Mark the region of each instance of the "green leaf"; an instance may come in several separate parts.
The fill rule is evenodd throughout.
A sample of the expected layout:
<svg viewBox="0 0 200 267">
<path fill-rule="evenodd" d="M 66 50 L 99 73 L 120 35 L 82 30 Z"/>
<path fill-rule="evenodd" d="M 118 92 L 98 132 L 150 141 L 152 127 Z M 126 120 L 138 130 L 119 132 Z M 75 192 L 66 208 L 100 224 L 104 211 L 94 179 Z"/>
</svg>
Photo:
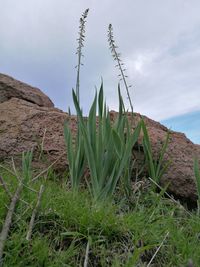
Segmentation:
<svg viewBox="0 0 200 267">
<path fill-rule="evenodd" d="M 196 180 L 197 187 L 198 197 L 200 201 L 200 171 L 199 167 L 198 160 L 196 157 L 194 160 L 194 172 Z"/>
<path fill-rule="evenodd" d="M 72 139 L 70 130 L 68 125 L 66 121 L 64 124 L 64 138 L 67 150 L 67 154 L 70 167 L 71 168 L 72 168 L 74 155 L 73 152 Z"/>
<path fill-rule="evenodd" d="M 157 181 L 158 183 L 161 177 L 161 175 L 160 174 L 163 161 L 164 155 L 166 151 L 169 141 L 170 134 L 168 133 L 170 132 L 168 132 L 164 143 L 161 150 L 159 158 L 157 167 L 156 172 L 156 177 L 158 177 Z M 166 167 L 165 169 L 167 169 Z"/>
<path fill-rule="evenodd" d="M 33 151 L 31 150 L 32 151 L 23 152 L 22 155 L 22 168 L 23 178 L 23 182 L 26 184 L 31 180 L 32 172 L 31 168 L 33 155 Z"/>
<path fill-rule="evenodd" d="M 103 115 L 103 107 L 104 109 L 103 104 L 103 82 L 102 80 L 101 86 L 99 91 L 98 100 L 98 114 L 100 121 L 102 119 Z"/>
<path fill-rule="evenodd" d="M 122 143 L 118 134 L 116 131 L 117 130 L 112 129 L 112 135 L 115 148 L 115 152 L 116 151 L 119 158 L 123 157 L 122 156 Z"/>
<path fill-rule="evenodd" d="M 170 163 L 170 161 L 166 162 L 163 166 L 164 153 L 165 154 L 168 145 L 169 139 L 169 133 L 168 133 L 165 141 L 160 152 L 160 154 L 158 160 L 153 159 L 153 155 L 150 141 L 147 129 L 143 120 L 142 121 L 142 127 L 144 135 L 143 140 L 143 144 L 144 152 L 148 167 L 150 177 L 157 183 L 159 183 L 160 180 L 164 173 L 168 167 Z"/>
</svg>

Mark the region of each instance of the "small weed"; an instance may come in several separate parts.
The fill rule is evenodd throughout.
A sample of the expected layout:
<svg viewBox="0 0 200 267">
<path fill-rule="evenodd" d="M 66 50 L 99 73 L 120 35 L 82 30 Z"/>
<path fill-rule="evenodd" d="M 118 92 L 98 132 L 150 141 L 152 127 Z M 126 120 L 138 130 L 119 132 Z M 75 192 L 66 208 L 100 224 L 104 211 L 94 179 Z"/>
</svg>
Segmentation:
<svg viewBox="0 0 200 267">
<path fill-rule="evenodd" d="M 166 151 L 169 141 L 170 136 L 169 132 L 168 132 L 165 140 L 160 152 L 158 159 L 154 159 L 150 140 L 149 135 L 147 129 L 143 120 L 142 121 L 142 128 L 144 136 L 143 139 L 143 145 L 145 157 L 147 163 L 149 175 L 158 185 L 159 183 L 161 178 L 170 164 L 170 161 L 166 162 L 164 162 L 164 155 Z"/>
<path fill-rule="evenodd" d="M 197 206 L 198 204 L 198 213 L 200 216 L 200 170 L 198 162 L 198 160 L 196 157 L 194 160 L 194 172 L 196 180 L 197 191 L 198 195 Z"/>
</svg>

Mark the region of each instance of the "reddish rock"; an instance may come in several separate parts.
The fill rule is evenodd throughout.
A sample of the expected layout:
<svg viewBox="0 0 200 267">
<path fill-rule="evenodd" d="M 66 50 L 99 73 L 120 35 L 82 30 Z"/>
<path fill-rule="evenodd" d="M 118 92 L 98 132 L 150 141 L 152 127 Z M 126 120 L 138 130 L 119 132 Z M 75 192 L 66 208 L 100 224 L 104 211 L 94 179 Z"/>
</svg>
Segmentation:
<svg viewBox="0 0 200 267">
<path fill-rule="evenodd" d="M 19 93 L 16 99 L 14 96 L 5 98 L 0 104 L 0 160 L 4 160 L 13 157 L 21 157 L 21 152 L 34 149 L 34 163 L 41 168 L 48 165 L 53 162 L 59 157 L 59 160 L 54 168 L 60 171 L 66 170 L 67 166 L 63 133 L 63 127 L 64 121 L 69 119 L 68 115 L 53 106 L 46 96 L 38 98 L 38 95 L 43 95 L 40 91 L 17 81 L 12 80 L 12 84 L 21 84 L 24 86 L 22 92 L 26 92 L 27 98 L 21 97 Z M 195 180 L 193 169 L 193 160 L 194 156 L 200 157 L 200 146 L 194 144 L 181 133 L 171 131 L 169 145 L 164 159 L 172 161 L 170 166 L 162 178 L 161 183 L 163 186 L 169 183 L 168 191 L 180 198 L 191 201 L 196 201 L 197 198 Z M 154 156 L 158 155 L 161 147 L 166 137 L 168 129 L 159 123 L 152 120 L 144 116 L 144 119 L 148 129 L 153 149 Z M 76 116 L 71 116 L 71 127 L 74 134 L 76 131 Z M 138 152 L 135 147 L 135 152 L 141 160 L 144 156 L 142 151 Z M 141 115 L 135 114 L 136 121 L 139 121 Z M 111 112 L 111 118 L 113 118 L 118 114 L 115 112 Z M 43 157 L 39 161 L 41 149 L 43 150 Z M 11 88 L 8 82 L 8 86 L 4 85 L 4 88 Z M 142 145 L 142 138 L 140 138 L 139 145 Z M 2 84 L 2 78 L 0 78 L 0 84 Z M 0 100 L 2 95 L 0 92 Z M 44 99 L 40 101 L 36 99 Z M 1 75 L 0 77 L 6 77 Z M 43 103 L 49 103 L 49 105 Z"/>
<path fill-rule="evenodd" d="M 23 100 L 21 99 L 13 98 L 0 104 L 0 160 L 7 159 L 12 156 L 17 157 L 21 157 L 21 152 L 33 149 L 35 157 L 34 160 L 39 162 L 39 156 L 42 148 L 46 164 L 38 164 L 42 166 L 47 165 L 65 152 L 65 149 L 63 137 L 63 126 L 65 119 L 67 119 L 67 114 L 58 109 L 54 108 L 41 107 L 32 103 Z M 64 163 L 62 158 L 59 163 L 61 169 L 66 168 L 66 162 L 64 156 Z"/>
<path fill-rule="evenodd" d="M 32 87 L 26 84 L 16 80 L 9 76 L 2 74 L 0 74 L 0 103 L 2 103 L 14 97 L 15 98 L 23 99 L 23 100 L 36 104 L 40 106 L 48 107 L 52 107 L 54 106 L 52 102 L 45 94 L 41 92 L 38 88 Z"/>
<path fill-rule="evenodd" d="M 171 162 L 167 170 L 163 176 L 160 184 L 164 186 L 169 183 L 168 191 L 179 198 L 188 199 L 192 201 L 196 201 L 197 197 L 195 179 L 193 168 L 194 164 L 194 156 L 200 158 L 200 146 L 194 144 L 182 133 L 171 131 L 170 138 L 167 150 L 164 158 L 165 161 L 170 160 Z M 152 149 L 155 156 L 159 153 L 162 145 L 165 140 L 168 129 L 159 123 L 145 117 L 145 122 L 147 126 L 152 145 Z"/>
</svg>

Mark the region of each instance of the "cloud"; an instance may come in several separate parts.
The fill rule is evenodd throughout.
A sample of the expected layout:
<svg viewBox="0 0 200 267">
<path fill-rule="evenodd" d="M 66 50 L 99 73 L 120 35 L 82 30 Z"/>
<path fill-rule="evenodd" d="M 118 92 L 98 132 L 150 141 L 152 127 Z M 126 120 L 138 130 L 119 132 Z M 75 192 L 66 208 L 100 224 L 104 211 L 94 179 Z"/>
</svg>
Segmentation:
<svg viewBox="0 0 200 267">
<path fill-rule="evenodd" d="M 199 72 L 200 64 L 200 39 L 196 39 L 196 43 L 186 35 L 182 40 L 181 44 L 177 45 L 171 44 L 163 49 L 161 48 L 151 52 L 142 51 L 129 57 L 128 64 L 129 76 L 131 79 L 136 81 L 135 103 L 138 110 L 145 114 L 158 120 L 182 114 L 200 109 L 200 92 L 199 88 L 200 80 Z M 192 47 L 184 50 L 182 47 L 189 45 Z"/>
<path fill-rule="evenodd" d="M 58 107 L 67 110 L 68 105 L 72 105 L 71 90 L 75 85 L 76 75 L 75 65 L 77 60 L 75 55 L 77 43 L 76 41 L 80 14 L 89 6 L 90 10 L 87 22 L 85 46 L 83 50 L 85 56 L 83 60 L 84 66 L 81 70 L 81 99 L 83 108 L 87 112 L 95 91 L 95 85 L 99 86 L 102 75 L 104 81 L 104 85 L 107 102 L 111 109 L 117 109 L 118 101 L 117 95 L 118 73 L 108 48 L 107 37 L 107 28 L 109 23 L 113 23 L 115 39 L 127 68 L 128 82 L 133 85 L 130 91 L 134 104 L 134 109 L 154 119 L 159 120 L 182 114 L 200 109 L 200 92 L 199 88 L 200 80 L 199 72 L 200 66 L 200 19 L 199 14 L 200 4 L 199 0 L 172 0 L 166 1 L 154 0 L 150 1 L 140 0 L 128 0 L 121 2 L 102 0 L 101 2 L 96 0 L 75 1 L 63 0 L 22 0 L 18 1 L 12 0 L 6 0 L 1 3 L 0 18 L 0 24 L 3 25 L 0 29 L 1 40 L 0 45 L 0 72 L 6 73 L 39 87 L 50 96 Z M 128 104 L 125 91 L 122 84 L 122 91 L 128 108 Z"/>
</svg>

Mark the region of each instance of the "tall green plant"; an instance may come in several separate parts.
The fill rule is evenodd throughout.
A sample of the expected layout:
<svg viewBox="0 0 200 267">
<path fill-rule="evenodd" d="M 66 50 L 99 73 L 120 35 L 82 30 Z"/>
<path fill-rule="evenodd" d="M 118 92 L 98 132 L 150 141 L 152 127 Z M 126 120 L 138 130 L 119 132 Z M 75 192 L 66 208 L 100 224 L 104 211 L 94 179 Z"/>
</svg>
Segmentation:
<svg viewBox="0 0 200 267">
<path fill-rule="evenodd" d="M 72 188 L 77 190 L 80 184 L 81 178 L 84 175 L 85 163 L 87 161 L 91 177 L 90 190 L 95 199 L 105 199 L 112 195 L 120 178 L 123 177 L 123 181 L 124 187 L 127 193 L 130 192 L 130 184 L 131 174 L 130 167 L 131 163 L 132 149 L 138 138 L 141 128 L 140 122 L 132 134 L 129 124 L 120 90 L 120 88 L 118 89 L 119 99 L 119 114 L 117 119 L 113 124 L 111 121 L 109 111 L 104 103 L 103 86 L 103 82 L 98 95 L 96 94 L 90 110 L 88 120 L 83 119 L 82 111 L 80 107 L 80 99 L 79 95 L 80 83 L 80 68 L 82 64 L 81 59 L 83 55 L 82 52 L 83 43 L 85 38 L 85 24 L 89 9 L 86 9 L 80 20 L 77 54 L 78 55 L 77 74 L 76 91 L 73 90 L 73 99 L 77 114 L 77 123 L 78 127 L 75 145 L 72 141 L 72 134 L 69 125 L 65 122 L 64 130 L 64 134 L 68 157 L 70 176 Z M 126 81 L 125 71 L 115 44 L 112 25 L 110 23 L 109 28 L 108 39 L 113 57 L 116 61 L 120 71 L 120 75 L 125 85 L 133 116 L 133 107 L 129 92 L 129 87 Z M 98 128 L 96 118 L 98 108 Z"/>
<path fill-rule="evenodd" d="M 123 103 L 120 91 L 119 92 L 119 115 L 117 121 L 114 123 L 111 122 L 109 112 L 103 100 L 103 84 L 102 84 L 98 95 L 96 94 L 90 110 L 88 120 L 84 120 L 77 97 L 73 90 L 73 99 L 79 121 L 80 133 L 83 137 L 84 146 L 85 150 L 85 154 L 90 172 L 91 180 L 90 191 L 96 200 L 101 200 L 106 199 L 112 195 L 120 178 L 124 173 L 126 168 L 132 154 L 132 149 L 138 138 L 141 127 L 140 122 L 132 134 L 129 128 L 128 121 L 125 113 L 123 113 Z M 97 106 L 98 108 L 98 128 L 96 125 L 96 116 Z M 124 135 L 126 129 L 127 127 L 127 133 Z M 128 185 L 127 180 L 126 183 Z"/>
<path fill-rule="evenodd" d="M 170 163 L 170 161 L 164 162 L 164 155 L 166 151 L 169 141 L 170 134 L 168 132 L 165 140 L 158 157 L 156 160 L 153 156 L 151 144 L 149 136 L 144 120 L 142 120 L 142 128 L 144 136 L 143 137 L 143 146 L 146 162 L 147 162 L 148 170 L 150 177 L 157 183 L 159 183 L 161 178 L 165 172 L 168 167 Z"/>
<path fill-rule="evenodd" d="M 64 137 L 67 151 L 67 155 L 69 167 L 69 172 L 70 176 L 71 186 L 74 191 L 77 191 L 79 187 L 81 179 L 83 176 L 85 168 L 85 163 L 84 142 L 83 138 L 80 132 L 80 130 L 77 130 L 77 133 L 74 144 L 73 143 L 71 130 L 69 124 L 69 122 L 65 122 L 64 127 Z"/>
</svg>

